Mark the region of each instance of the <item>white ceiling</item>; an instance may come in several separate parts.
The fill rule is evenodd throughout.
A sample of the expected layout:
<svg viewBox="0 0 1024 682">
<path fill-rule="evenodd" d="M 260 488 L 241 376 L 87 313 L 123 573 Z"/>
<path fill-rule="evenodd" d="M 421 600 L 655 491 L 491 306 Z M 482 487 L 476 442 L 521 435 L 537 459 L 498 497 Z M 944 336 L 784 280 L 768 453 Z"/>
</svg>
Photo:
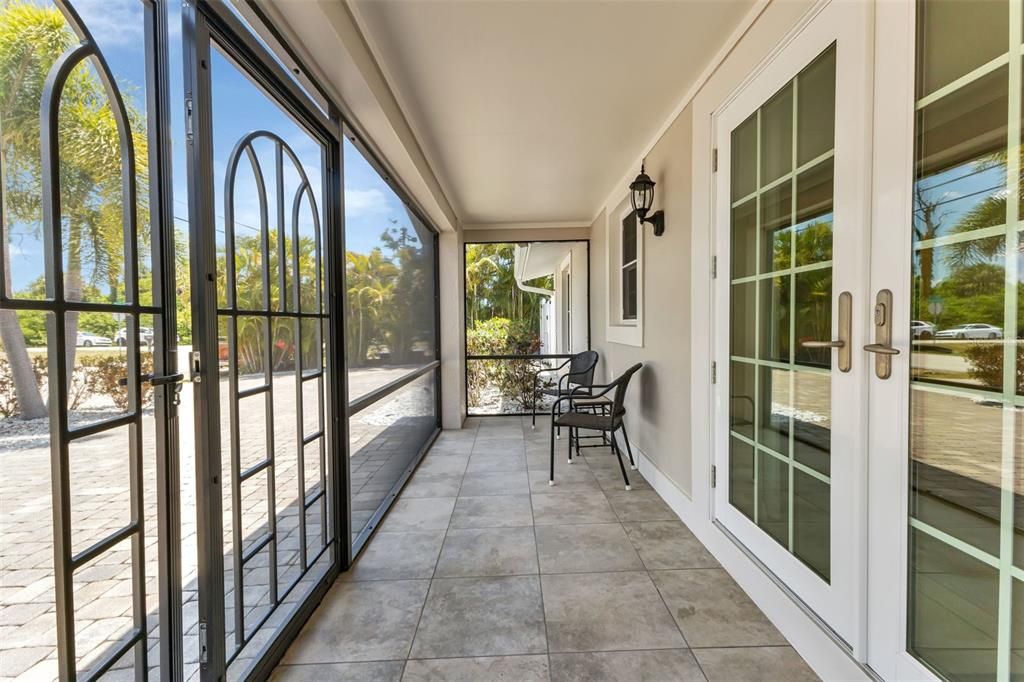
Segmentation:
<svg viewBox="0 0 1024 682">
<path fill-rule="evenodd" d="M 609 2 L 557 0 L 352 0 L 350 7 L 462 224 L 587 223 L 594 217 L 615 182 L 621 178 L 753 4 L 753 0 L 618 0 Z"/>
</svg>

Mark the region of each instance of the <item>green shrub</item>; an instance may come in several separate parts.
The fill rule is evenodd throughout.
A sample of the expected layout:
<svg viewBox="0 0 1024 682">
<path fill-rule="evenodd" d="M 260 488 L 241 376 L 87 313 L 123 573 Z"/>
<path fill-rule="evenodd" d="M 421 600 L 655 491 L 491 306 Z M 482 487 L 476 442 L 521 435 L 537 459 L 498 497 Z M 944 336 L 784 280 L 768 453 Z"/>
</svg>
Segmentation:
<svg viewBox="0 0 1024 682">
<path fill-rule="evenodd" d="M 968 363 L 968 373 L 970 377 L 982 383 L 985 387 L 998 390 L 1003 385 L 1004 351 L 1004 343 L 975 343 L 969 345 L 962 352 Z M 1017 346 L 1016 379 L 1016 393 L 1024 393 L 1024 347 Z"/>
<path fill-rule="evenodd" d="M 496 386 L 504 397 L 515 401 L 524 408 L 532 405 L 535 387 L 534 383 L 535 361 L 529 359 L 495 360 L 473 360 L 467 362 L 467 398 L 471 404 L 479 404 L 484 389 L 489 386 Z M 466 333 L 467 355 L 524 355 L 537 353 L 540 348 L 540 338 L 529 322 L 510 320 L 506 318 L 493 318 L 483 321 L 477 321 Z"/>
<path fill-rule="evenodd" d="M 109 396 L 115 407 L 120 410 L 127 410 L 129 402 L 128 388 L 126 378 L 126 355 L 115 351 L 103 353 L 76 353 L 76 363 L 71 375 L 71 381 L 68 392 L 68 410 L 80 409 L 89 397 L 99 394 Z M 9 364 L 5 356 L 0 355 L 0 419 L 17 415 L 19 411 Z M 31 359 L 37 384 L 45 399 L 48 393 L 48 359 L 46 355 L 33 355 Z M 142 352 L 140 356 L 140 374 L 152 374 L 153 364 L 152 353 Z M 141 385 L 142 407 L 152 404 L 152 386 L 144 380 Z"/>
</svg>

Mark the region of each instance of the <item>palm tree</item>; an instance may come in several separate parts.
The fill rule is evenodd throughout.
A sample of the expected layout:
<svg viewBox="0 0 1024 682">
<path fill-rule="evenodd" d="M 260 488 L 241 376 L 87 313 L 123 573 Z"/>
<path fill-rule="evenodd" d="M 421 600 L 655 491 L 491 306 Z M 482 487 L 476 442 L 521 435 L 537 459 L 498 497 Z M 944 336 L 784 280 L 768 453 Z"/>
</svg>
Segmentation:
<svg viewBox="0 0 1024 682">
<path fill-rule="evenodd" d="M 88 286 L 104 286 L 108 300 L 123 300 L 117 286 L 124 275 L 123 242 L 120 141 L 116 123 L 104 87 L 86 62 L 74 68 L 63 90 L 58 118 L 59 168 L 65 251 L 65 298 L 71 301 L 82 300 Z M 0 168 L 3 203 L 2 225 L 5 263 L 10 263 L 9 233 L 15 224 L 34 231 L 36 239 L 41 226 L 41 189 L 43 174 L 40 147 L 40 107 L 44 83 L 55 60 L 79 40 L 58 10 L 15 0 L 0 5 Z M 12 369 L 22 419 L 43 417 L 46 411 L 33 375 L 23 333 L 13 310 L 0 311 L 0 338 Z M 126 103 L 136 159 L 139 205 L 134 208 L 140 225 L 146 225 L 146 143 L 144 115 Z M 68 367 L 74 367 L 78 313 L 67 314 L 65 335 Z M 12 292 L 11 267 L 4 270 L 4 286 Z"/>
<path fill-rule="evenodd" d="M 349 361 L 354 366 L 360 366 L 366 361 L 370 341 L 381 341 L 376 337 L 379 323 L 392 298 L 394 283 L 398 270 L 379 248 L 374 248 L 370 253 L 365 255 L 352 252 L 347 252 L 346 282 L 349 323 Z"/>
<path fill-rule="evenodd" d="M 21 185 L 39 186 L 39 105 L 45 80 L 51 65 L 71 44 L 71 37 L 61 13 L 12 2 L 0 10 L 0 212 L 0 225 L 3 229 L 4 282 L 5 292 L 12 293 L 10 230 L 12 216 L 34 221 L 39 211 L 39 193 L 10 187 L 9 178 L 25 178 Z M 0 310 L 0 338 L 11 369 L 21 417 L 26 420 L 46 416 L 46 408 L 38 388 L 22 330 L 15 310 Z"/>
</svg>

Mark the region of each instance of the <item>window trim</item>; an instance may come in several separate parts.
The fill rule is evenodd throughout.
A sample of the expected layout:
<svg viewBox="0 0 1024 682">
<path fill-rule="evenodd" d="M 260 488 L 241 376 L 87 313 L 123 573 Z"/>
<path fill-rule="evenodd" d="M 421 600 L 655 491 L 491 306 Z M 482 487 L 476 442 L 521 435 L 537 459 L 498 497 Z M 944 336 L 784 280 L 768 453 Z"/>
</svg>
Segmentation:
<svg viewBox="0 0 1024 682">
<path fill-rule="evenodd" d="M 636 260 L 626 265 L 623 261 L 622 222 L 634 212 L 627 196 L 619 205 L 617 209 L 608 216 L 605 234 L 605 242 L 607 258 L 606 279 L 606 337 L 609 342 L 638 347 L 643 347 L 644 296 L 644 234 L 641 221 L 636 220 Z M 628 319 L 623 316 L 623 292 L 624 274 L 629 267 L 635 267 L 637 280 L 636 291 L 636 317 Z"/>
</svg>

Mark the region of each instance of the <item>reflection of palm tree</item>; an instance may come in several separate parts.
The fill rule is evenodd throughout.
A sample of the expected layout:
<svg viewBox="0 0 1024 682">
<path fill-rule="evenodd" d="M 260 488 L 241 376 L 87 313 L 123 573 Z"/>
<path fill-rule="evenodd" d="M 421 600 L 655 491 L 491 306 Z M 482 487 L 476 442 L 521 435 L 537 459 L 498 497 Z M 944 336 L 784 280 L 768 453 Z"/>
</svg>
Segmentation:
<svg viewBox="0 0 1024 682">
<path fill-rule="evenodd" d="M 928 198 L 922 185 L 919 181 L 914 186 L 915 199 L 914 204 L 914 215 L 912 221 L 915 243 L 934 239 L 942 225 L 944 214 L 938 210 L 942 202 Z M 932 292 L 934 250 L 930 248 L 918 250 L 920 281 L 920 300 L 927 302 Z"/>
<path fill-rule="evenodd" d="M 952 234 L 965 234 L 982 228 L 1004 225 L 1007 219 L 1007 195 L 1005 191 L 1000 191 L 987 197 L 962 216 L 952 230 Z M 989 238 L 967 240 L 949 245 L 945 261 L 950 268 L 958 268 L 973 264 L 991 261 L 1005 254 L 1005 238 L 1001 236 Z M 979 173 L 993 168 L 1005 170 L 1007 155 L 1005 149 L 981 157 L 975 164 L 975 172 Z M 1024 162 L 1022 162 L 1018 182 L 1018 191 L 1021 191 L 1020 185 L 1024 178 Z M 1024 161 L 1024 148 L 1022 148 L 1022 161 Z"/>
</svg>

